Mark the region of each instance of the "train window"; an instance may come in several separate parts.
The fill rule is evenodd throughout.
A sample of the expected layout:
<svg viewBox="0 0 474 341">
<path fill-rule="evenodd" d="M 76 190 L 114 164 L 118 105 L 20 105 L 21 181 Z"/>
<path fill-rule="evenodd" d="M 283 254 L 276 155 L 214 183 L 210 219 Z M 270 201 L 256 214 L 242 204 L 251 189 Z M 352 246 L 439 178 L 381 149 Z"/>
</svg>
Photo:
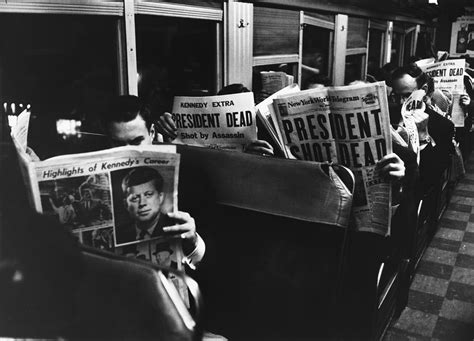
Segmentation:
<svg viewBox="0 0 474 341">
<path fill-rule="evenodd" d="M 367 73 L 372 76 L 376 79 L 380 79 L 381 75 L 380 74 L 380 69 L 383 65 L 384 42 L 385 36 L 385 32 L 377 29 L 370 29 L 369 43 L 368 48 L 368 58 Z"/>
<path fill-rule="evenodd" d="M 299 51 L 299 36 L 300 20 L 298 11 L 258 7 L 254 7 L 254 35 L 253 56 L 291 54 L 297 54 Z"/>
<path fill-rule="evenodd" d="M 402 64 L 401 59 L 401 50 L 403 42 L 403 37 L 401 33 L 397 32 L 394 31 L 392 35 L 392 39 L 391 58 L 391 62 L 395 63 L 395 64 L 400 66 Z"/>
<path fill-rule="evenodd" d="M 365 80 L 365 60 L 366 54 L 356 54 L 354 55 L 350 55 L 346 56 L 345 71 L 345 84 L 348 84 L 354 81 L 359 80 Z"/>
<path fill-rule="evenodd" d="M 210 21 L 142 15 L 137 15 L 136 20 L 136 35 L 138 78 L 138 88 L 139 96 L 145 100 L 152 110 L 154 116 L 160 115 L 165 111 L 171 111 L 173 96 L 178 95 L 211 95 L 216 93 L 218 89 L 215 89 L 216 37 L 215 23 Z"/>
<path fill-rule="evenodd" d="M 366 48 L 367 46 L 368 23 L 367 19 L 353 17 L 349 17 L 348 20 L 347 44 L 347 49 L 356 48 Z"/>
<path fill-rule="evenodd" d="M 405 64 L 410 58 L 410 57 L 414 55 L 415 51 L 414 52 L 414 47 L 415 31 L 412 31 L 404 35 L 404 55 L 403 60 Z"/>
<path fill-rule="evenodd" d="M 327 83 L 331 77 L 331 60 L 333 48 L 333 31 L 323 28 L 311 25 L 305 25 L 303 33 L 302 61 L 301 76 L 301 86 L 303 89 L 308 88 L 309 84 L 314 83 Z"/>
<path fill-rule="evenodd" d="M 32 116 L 30 124 L 29 144 L 37 153 L 42 158 L 60 154 L 86 151 L 103 147 L 104 138 L 86 134 L 75 134 L 73 139 L 57 132 L 57 120 L 62 119 L 81 121 L 81 130 L 88 132 L 98 132 L 98 114 L 108 97 L 118 93 L 118 76 L 116 32 L 118 17 L 104 16 L 28 14 L 1 14 L 0 19 L 0 96 L 6 103 L 31 104 Z"/>
</svg>

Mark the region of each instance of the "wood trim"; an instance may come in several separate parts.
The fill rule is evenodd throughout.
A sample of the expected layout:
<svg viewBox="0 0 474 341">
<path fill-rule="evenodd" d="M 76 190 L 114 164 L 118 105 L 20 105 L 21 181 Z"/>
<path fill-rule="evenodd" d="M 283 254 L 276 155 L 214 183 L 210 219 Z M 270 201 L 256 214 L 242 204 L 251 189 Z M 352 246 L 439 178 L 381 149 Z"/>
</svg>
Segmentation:
<svg viewBox="0 0 474 341">
<path fill-rule="evenodd" d="M 124 0 L 125 8 L 125 29 L 126 63 L 127 67 L 128 87 L 128 95 L 138 95 L 138 78 L 137 69 L 136 46 L 135 23 L 134 0 Z"/>
<path fill-rule="evenodd" d="M 394 22 L 390 21 L 387 23 L 387 27 L 385 35 L 384 53 L 383 64 L 389 63 L 391 60 L 391 55 L 392 39 L 393 27 L 393 23 Z"/>
<path fill-rule="evenodd" d="M 302 23 L 314 26 L 321 27 L 326 29 L 333 30 L 335 29 L 335 25 L 334 22 L 327 21 L 322 19 L 312 17 L 312 16 L 303 14 L 303 18 Z M 305 13 L 302 11 L 301 11 L 301 12 Z"/>
<path fill-rule="evenodd" d="M 305 18 L 304 11 L 300 11 L 300 17 L 299 38 L 298 58 L 297 71 L 297 83 L 301 89 L 302 83 L 301 84 L 302 75 L 302 58 L 303 52 L 304 32 L 304 26 Z"/>
<path fill-rule="evenodd" d="M 346 56 L 353 55 L 363 54 L 367 54 L 367 47 L 363 47 L 359 48 L 352 48 L 346 49 Z"/>
<path fill-rule="evenodd" d="M 345 6 L 341 4 L 332 4 L 327 1 L 301 0 L 295 0 L 291 1 L 285 0 L 248 0 L 258 6 L 263 5 L 271 5 L 289 8 L 297 8 L 300 10 L 312 10 L 329 12 L 339 14 L 343 14 L 368 18 L 377 18 L 382 20 L 386 20 L 406 22 L 425 25 L 429 25 L 430 22 L 415 17 L 386 13 L 380 13 L 379 11 L 363 9 L 355 6 Z"/>
<path fill-rule="evenodd" d="M 383 24 L 376 22 L 372 20 L 369 20 L 369 29 L 372 29 L 384 31 L 387 29 L 387 23 Z"/>
<path fill-rule="evenodd" d="M 126 51 L 126 47 L 124 46 L 125 40 L 124 24 L 122 20 L 117 20 L 116 27 L 117 54 L 118 78 L 118 87 L 120 95 L 126 95 L 128 90 L 127 72 Z"/>
<path fill-rule="evenodd" d="M 223 38 L 222 36 L 223 30 L 222 26 L 224 25 L 220 22 L 215 22 L 216 36 L 216 43 L 215 66 L 215 88 L 217 92 L 223 87 L 224 81 L 223 77 L 224 70 L 223 63 L 223 50 L 225 50 L 223 43 Z"/>
<path fill-rule="evenodd" d="M 138 1 L 135 6 L 135 10 L 137 14 L 141 14 L 162 16 L 186 18 L 216 21 L 223 21 L 223 10 L 219 9 L 195 6 L 166 3 L 161 3 Z"/>
<path fill-rule="evenodd" d="M 9 1 L 8 3 L 4 2 L 0 2 L 0 13 L 19 13 L 50 14 L 62 14 L 85 15 L 104 15 L 123 16 L 124 6 L 122 2 L 101 2 L 86 4 L 56 3 L 33 3 L 15 2 Z"/>
<path fill-rule="evenodd" d="M 299 61 L 299 55 L 297 54 L 287 54 L 283 55 L 277 55 L 259 56 L 253 57 L 253 67 L 257 66 L 270 65 L 286 63 L 298 63 Z"/>
<path fill-rule="evenodd" d="M 347 40 L 348 16 L 344 14 L 338 14 L 335 18 L 334 50 L 333 68 L 332 81 L 334 86 L 342 85 L 344 84 L 345 70 L 346 48 L 347 44 Z"/>
</svg>

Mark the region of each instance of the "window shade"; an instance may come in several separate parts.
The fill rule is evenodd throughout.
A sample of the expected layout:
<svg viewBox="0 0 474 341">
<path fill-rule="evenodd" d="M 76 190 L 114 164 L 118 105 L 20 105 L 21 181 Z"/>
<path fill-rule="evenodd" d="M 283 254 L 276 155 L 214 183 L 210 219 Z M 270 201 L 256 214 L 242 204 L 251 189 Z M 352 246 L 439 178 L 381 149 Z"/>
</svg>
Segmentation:
<svg viewBox="0 0 474 341">
<path fill-rule="evenodd" d="M 254 56 L 285 54 L 298 54 L 299 32 L 299 12 L 295 11 L 269 8 L 254 7 L 254 48 L 253 50 Z"/>
</svg>

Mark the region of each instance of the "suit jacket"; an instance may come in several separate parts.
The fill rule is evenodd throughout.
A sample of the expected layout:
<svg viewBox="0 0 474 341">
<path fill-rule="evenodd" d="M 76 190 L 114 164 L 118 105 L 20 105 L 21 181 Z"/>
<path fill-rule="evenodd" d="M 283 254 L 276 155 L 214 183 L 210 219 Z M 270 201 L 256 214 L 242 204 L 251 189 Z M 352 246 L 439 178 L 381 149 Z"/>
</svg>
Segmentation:
<svg viewBox="0 0 474 341">
<path fill-rule="evenodd" d="M 137 235 L 136 226 L 134 222 L 129 223 L 121 225 L 115 227 L 116 244 L 123 244 L 131 242 L 137 241 Z M 163 227 L 170 226 L 175 224 L 174 220 L 168 217 L 165 213 L 161 213 L 158 221 L 150 237 L 152 239 L 162 236 L 164 234 Z"/>
</svg>

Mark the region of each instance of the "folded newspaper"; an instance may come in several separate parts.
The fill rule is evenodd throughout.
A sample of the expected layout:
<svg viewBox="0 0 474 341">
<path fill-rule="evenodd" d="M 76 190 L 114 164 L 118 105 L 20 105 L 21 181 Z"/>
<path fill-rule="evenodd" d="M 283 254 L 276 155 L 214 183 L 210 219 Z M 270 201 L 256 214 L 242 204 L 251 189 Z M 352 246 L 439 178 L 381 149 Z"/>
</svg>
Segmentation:
<svg viewBox="0 0 474 341">
<path fill-rule="evenodd" d="M 386 236 L 390 233 L 391 207 L 391 184 L 379 175 L 376 169 L 376 163 L 385 155 L 392 152 L 387 95 L 384 81 L 370 84 L 307 90 L 278 96 L 272 101 L 278 118 L 278 123 L 284 143 L 288 146 L 291 153 L 301 160 L 324 162 L 336 162 L 351 169 L 356 179 L 353 207 L 355 222 L 357 230 L 374 232 Z"/>
<path fill-rule="evenodd" d="M 17 146 L 20 158 L 21 169 L 29 188 L 33 206 L 39 212 L 53 217 L 74 234 L 80 242 L 86 245 L 183 271 L 183 254 L 180 238 L 166 235 L 162 228 L 175 223 L 165 214 L 177 210 L 177 196 L 180 155 L 176 153 L 176 147 L 167 145 L 138 147 L 121 147 L 96 152 L 61 156 L 38 162 L 30 162 L 27 155 Z M 169 278 L 173 282 L 186 303 L 188 303 L 187 288 L 181 279 L 170 273 Z"/>
<path fill-rule="evenodd" d="M 464 59 L 455 59 L 432 63 L 427 63 L 418 66 L 427 74 L 432 77 L 434 81 L 435 89 L 447 91 L 453 95 L 451 111 L 446 114 L 448 114 L 456 127 L 464 127 L 465 114 L 460 104 L 460 98 L 461 94 L 465 93 L 464 85 L 465 61 Z"/>
<path fill-rule="evenodd" d="M 255 108 L 253 93 L 248 92 L 228 95 L 201 97 L 183 97 L 179 96 L 175 97 L 172 112 L 172 118 L 177 128 L 177 138 L 172 142 L 180 144 L 185 144 L 229 150 L 243 151 L 247 144 L 257 139 L 257 134 Z"/>
</svg>

